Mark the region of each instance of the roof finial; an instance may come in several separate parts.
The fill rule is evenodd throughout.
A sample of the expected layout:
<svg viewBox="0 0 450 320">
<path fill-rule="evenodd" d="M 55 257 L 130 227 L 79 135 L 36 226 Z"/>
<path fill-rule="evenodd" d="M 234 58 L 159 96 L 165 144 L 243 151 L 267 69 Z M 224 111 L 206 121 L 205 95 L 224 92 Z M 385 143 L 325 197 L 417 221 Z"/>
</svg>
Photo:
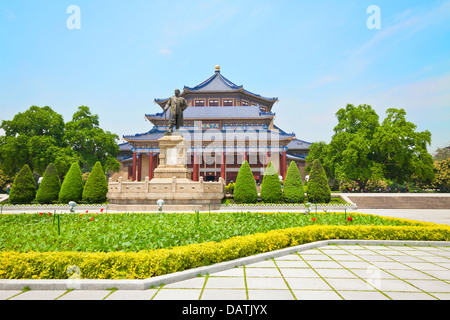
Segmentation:
<svg viewBox="0 0 450 320">
<path fill-rule="evenodd" d="M 220 65 L 216 65 L 215 67 L 215 71 L 216 73 L 220 73 Z"/>
</svg>

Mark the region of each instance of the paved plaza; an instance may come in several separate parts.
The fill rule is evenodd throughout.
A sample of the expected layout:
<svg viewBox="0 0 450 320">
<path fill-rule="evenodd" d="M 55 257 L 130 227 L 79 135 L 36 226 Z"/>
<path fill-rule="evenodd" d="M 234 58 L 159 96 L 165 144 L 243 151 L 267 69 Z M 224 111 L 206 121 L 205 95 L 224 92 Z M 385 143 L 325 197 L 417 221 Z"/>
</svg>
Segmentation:
<svg viewBox="0 0 450 320">
<path fill-rule="evenodd" d="M 254 263 L 145 290 L 116 290 L 112 288 L 108 290 L 30 290 L 26 291 L 12 290 L 0 291 L 0 299 L 17 300 L 405 300 L 450 300 L 450 247 L 446 246 L 349 245 L 327 245 L 316 248 Z"/>
</svg>

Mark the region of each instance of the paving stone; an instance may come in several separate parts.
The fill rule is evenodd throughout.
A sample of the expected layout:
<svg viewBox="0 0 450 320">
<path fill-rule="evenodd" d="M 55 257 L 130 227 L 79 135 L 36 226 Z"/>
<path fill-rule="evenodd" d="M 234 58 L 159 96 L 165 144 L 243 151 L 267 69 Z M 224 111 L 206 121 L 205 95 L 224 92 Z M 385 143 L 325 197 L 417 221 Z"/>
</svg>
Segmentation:
<svg viewBox="0 0 450 320">
<path fill-rule="evenodd" d="M 160 289 L 156 295 L 152 300 L 198 300 L 200 296 L 201 292 L 201 289 Z"/>
<path fill-rule="evenodd" d="M 389 298 L 377 291 L 340 291 L 339 294 L 346 300 L 389 300 Z"/>
<path fill-rule="evenodd" d="M 101 300 L 111 293 L 109 290 L 74 290 L 67 293 L 58 299 L 59 300 Z"/>
<path fill-rule="evenodd" d="M 283 278 L 247 278 L 246 280 L 248 289 L 288 289 L 286 283 Z"/>
<path fill-rule="evenodd" d="M 245 300 L 247 299 L 246 292 L 244 289 L 231 289 L 227 290 L 223 289 L 205 289 L 201 297 L 201 300 Z"/>
<path fill-rule="evenodd" d="M 234 268 L 227 270 L 214 273 L 210 274 L 210 277 L 243 277 L 244 275 L 244 268 L 242 267 L 238 267 L 240 268 Z"/>
<path fill-rule="evenodd" d="M 279 268 L 307 268 L 309 267 L 307 263 L 303 261 L 298 261 L 284 260 L 280 260 L 282 261 L 277 261 L 276 263 Z"/>
<path fill-rule="evenodd" d="M 0 300 L 5 300 L 14 296 L 22 292 L 21 290 L 1 290 L 0 293 Z"/>
<path fill-rule="evenodd" d="M 282 276 L 280 272 L 277 268 L 246 268 L 245 273 L 247 278 L 250 277 L 279 277 L 281 278 Z"/>
<path fill-rule="evenodd" d="M 29 290 L 15 297 L 10 299 L 11 300 L 54 300 L 64 294 L 67 291 L 61 290 Z"/>
<path fill-rule="evenodd" d="M 164 289 L 175 288 L 202 288 L 205 282 L 206 278 L 207 277 L 197 277 L 195 278 L 194 278 L 169 284 L 168 284 L 163 287 Z"/>
<path fill-rule="evenodd" d="M 419 292 L 420 290 L 404 281 L 395 279 L 378 279 L 374 281 L 369 281 L 371 282 L 369 283 L 377 289 L 384 292 L 389 291 L 411 292 Z"/>
<path fill-rule="evenodd" d="M 323 279 L 319 278 L 286 278 L 286 282 L 287 281 L 290 288 L 294 290 L 294 289 L 309 290 L 333 290 L 330 287 Z"/>
<path fill-rule="evenodd" d="M 293 295 L 290 290 L 255 290 L 249 289 L 248 292 L 248 296 L 249 300 L 295 300 L 294 296 Z"/>
<path fill-rule="evenodd" d="M 318 272 L 321 277 L 326 278 L 357 278 L 357 276 L 345 269 L 322 269 L 316 268 L 315 271 Z"/>
<path fill-rule="evenodd" d="M 293 290 L 294 295 L 296 296 L 297 300 L 342 300 L 342 299 L 335 291 L 331 291 L 321 290 L 322 291 L 314 290 Z"/>
<path fill-rule="evenodd" d="M 281 272 L 284 278 L 316 278 L 320 276 L 313 270 L 314 269 L 309 268 L 280 268 Z"/>
<path fill-rule="evenodd" d="M 386 294 L 393 300 L 435 300 L 437 299 L 427 293 L 419 292 L 387 292 Z"/>
<path fill-rule="evenodd" d="M 404 264 L 413 269 L 415 269 L 423 271 L 433 270 L 440 271 L 448 271 L 450 270 L 442 266 L 436 264 L 424 262 L 419 263 L 411 262 L 407 262 Z"/>
<path fill-rule="evenodd" d="M 105 300 L 151 300 L 152 298 L 158 290 L 159 289 L 150 289 L 146 290 L 117 290 L 107 297 Z"/>
<path fill-rule="evenodd" d="M 345 290 L 354 291 L 358 290 L 367 291 L 375 291 L 375 289 L 368 283 L 367 282 L 360 279 L 340 279 L 328 278 L 326 280 L 331 287 L 337 291 Z"/>
<path fill-rule="evenodd" d="M 431 272 L 446 272 L 444 271 L 427 271 L 426 273 L 415 270 L 410 270 L 412 269 L 408 270 L 390 270 L 389 272 L 398 278 L 407 280 L 412 279 L 433 280 L 434 278 L 427 274 L 425 274 L 427 273 L 431 274 Z"/>
<path fill-rule="evenodd" d="M 206 289 L 214 288 L 227 289 L 245 289 L 245 283 L 243 278 L 237 278 L 229 277 L 225 278 L 217 277 L 209 277 L 206 283 L 205 288 Z"/>
<path fill-rule="evenodd" d="M 438 280 L 408 280 L 408 282 L 422 290 L 430 293 L 437 292 L 441 292 L 450 293 L 450 283 Z"/>
</svg>

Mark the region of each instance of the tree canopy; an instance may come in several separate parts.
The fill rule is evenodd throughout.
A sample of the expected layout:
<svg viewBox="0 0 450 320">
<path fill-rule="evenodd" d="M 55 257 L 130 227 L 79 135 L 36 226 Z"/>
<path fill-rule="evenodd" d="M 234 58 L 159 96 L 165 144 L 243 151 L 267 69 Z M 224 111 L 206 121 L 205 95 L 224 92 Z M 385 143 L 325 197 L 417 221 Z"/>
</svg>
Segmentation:
<svg viewBox="0 0 450 320">
<path fill-rule="evenodd" d="M 365 189 L 369 180 L 390 179 L 399 183 L 409 182 L 415 180 L 430 181 L 434 178 L 432 157 L 427 150 L 427 146 L 431 144 L 431 134 L 428 130 L 417 132 L 417 126 L 406 120 L 406 110 L 390 108 L 386 112 L 386 117 L 380 125 L 378 114 L 368 105 L 353 106 L 349 104 L 344 108 L 340 109 L 336 114 L 338 123 L 334 129 L 334 134 L 329 144 L 322 142 L 316 143 L 311 146 L 311 151 L 306 160 L 310 167 L 315 159 L 320 160 L 329 178 L 356 182 L 360 190 Z"/>
<path fill-rule="evenodd" d="M 15 115 L 12 120 L 3 120 L 0 126 L 5 132 L 5 136 L 0 136 L 0 168 L 6 175 L 13 176 L 26 164 L 34 171 L 42 175 L 50 163 L 54 163 L 61 176 L 67 172 L 72 162 L 79 161 L 85 171 L 90 171 L 94 165 L 96 161 L 100 161 L 106 170 L 112 169 L 116 172 L 119 168 L 119 164 L 116 158 L 120 149 L 116 142 L 118 136 L 100 128 L 98 115 L 91 114 L 89 107 L 81 106 L 74 114 L 71 122 L 65 123 L 62 116 L 47 106 L 43 107 L 31 106 L 27 111 Z"/>
</svg>

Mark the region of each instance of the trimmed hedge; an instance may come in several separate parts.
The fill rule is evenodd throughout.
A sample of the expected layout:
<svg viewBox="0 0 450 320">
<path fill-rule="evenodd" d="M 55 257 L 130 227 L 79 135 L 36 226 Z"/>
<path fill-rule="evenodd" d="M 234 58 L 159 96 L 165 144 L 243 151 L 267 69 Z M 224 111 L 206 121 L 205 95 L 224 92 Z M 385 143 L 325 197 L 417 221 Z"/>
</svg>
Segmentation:
<svg viewBox="0 0 450 320">
<path fill-rule="evenodd" d="M 283 197 L 286 202 L 295 203 L 303 203 L 305 197 L 303 184 L 300 172 L 295 162 L 292 160 L 287 170 L 286 177 L 284 182 L 283 191 Z"/>
<path fill-rule="evenodd" d="M 239 203 L 256 203 L 258 196 L 255 180 L 249 164 L 247 161 L 244 161 L 241 166 L 239 170 L 234 188 L 233 196 L 235 201 Z"/>
<path fill-rule="evenodd" d="M 314 203 L 326 203 L 330 202 L 331 198 L 331 192 L 326 174 L 319 160 L 315 159 L 313 163 L 311 171 L 309 180 L 307 186 L 307 193 L 308 201 Z"/>
<path fill-rule="evenodd" d="M 43 176 L 43 178 L 36 195 L 36 200 L 41 204 L 52 204 L 53 202 L 58 200 L 61 187 L 61 183 L 56 167 L 53 163 L 50 163 L 47 168 Z"/>
<path fill-rule="evenodd" d="M 24 204 L 31 203 L 35 199 L 36 193 L 36 186 L 31 169 L 27 164 L 25 164 L 15 178 L 9 194 L 9 204 Z"/>
<path fill-rule="evenodd" d="M 72 164 L 63 181 L 59 195 L 59 201 L 66 204 L 70 201 L 80 202 L 82 200 L 83 188 L 82 173 L 79 164 L 76 162 Z"/>
<path fill-rule="evenodd" d="M 169 249 L 160 249 L 151 251 L 129 252 L 93 253 L 81 252 L 39 252 L 21 253 L 8 251 L 0 253 L 0 278 L 7 279 L 68 279 L 70 275 L 66 271 L 69 266 L 76 265 L 81 269 L 81 277 L 85 279 L 143 279 L 221 262 L 311 242 L 330 239 L 389 240 L 411 240 L 450 241 L 450 226 L 423 223 L 423 226 L 313 226 L 292 228 L 245 236 L 234 237 L 220 242 L 210 242 L 195 244 Z"/>
<path fill-rule="evenodd" d="M 260 193 L 262 201 L 265 202 L 276 203 L 282 200 L 282 195 L 281 184 L 278 173 L 273 164 L 270 161 L 265 170 L 261 187 Z"/>
<path fill-rule="evenodd" d="M 106 195 L 108 191 L 108 187 L 101 163 L 100 162 L 96 162 L 85 184 L 82 196 L 83 201 L 90 203 L 96 204 L 105 202 L 107 198 Z"/>
</svg>

